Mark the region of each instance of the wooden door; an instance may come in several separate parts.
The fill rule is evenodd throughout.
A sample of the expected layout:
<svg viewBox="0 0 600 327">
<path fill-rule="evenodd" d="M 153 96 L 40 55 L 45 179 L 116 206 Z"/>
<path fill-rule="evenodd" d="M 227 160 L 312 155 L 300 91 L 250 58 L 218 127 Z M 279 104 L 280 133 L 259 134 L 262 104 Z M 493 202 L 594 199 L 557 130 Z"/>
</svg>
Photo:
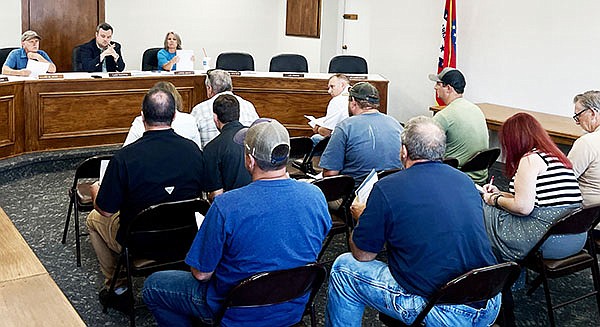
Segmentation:
<svg viewBox="0 0 600 327">
<path fill-rule="evenodd" d="M 104 21 L 105 15 L 104 0 L 22 0 L 22 30 L 34 30 L 41 36 L 40 49 L 46 51 L 57 67 L 58 72 L 72 71 L 71 58 L 72 49 L 77 45 L 84 43 L 94 38 L 96 25 Z"/>
</svg>

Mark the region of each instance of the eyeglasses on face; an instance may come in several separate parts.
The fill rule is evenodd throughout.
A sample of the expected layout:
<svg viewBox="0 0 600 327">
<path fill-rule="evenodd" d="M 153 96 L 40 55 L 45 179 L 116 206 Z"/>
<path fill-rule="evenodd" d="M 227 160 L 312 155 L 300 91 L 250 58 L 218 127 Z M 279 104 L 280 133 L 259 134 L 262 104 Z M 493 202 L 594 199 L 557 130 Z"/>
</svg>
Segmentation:
<svg viewBox="0 0 600 327">
<path fill-rule="evenodd" d="M 574 115 L 572 117 L 575 122 L 578 123 L 580 122 L 580 120 L 579 116 L 586 111 L 592 109 L 588 107 L 589 108 L 586 108 L 580 111 Z"/>
</svg>

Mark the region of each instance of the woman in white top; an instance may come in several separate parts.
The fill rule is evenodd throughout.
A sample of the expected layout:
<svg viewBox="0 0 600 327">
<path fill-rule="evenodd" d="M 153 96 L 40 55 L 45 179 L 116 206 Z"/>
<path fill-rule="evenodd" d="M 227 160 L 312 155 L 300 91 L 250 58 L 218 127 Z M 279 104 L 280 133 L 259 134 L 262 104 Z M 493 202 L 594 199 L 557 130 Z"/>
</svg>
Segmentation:
<svg viewBox="0 0 600 327">
<path fill-rule="evenodd" d="M 181 96 L 173 84 L 169 82 L 162 81 L 155 84 L 152 88 L 157 88 L 163 90 L 172 94 L 175 100 L 176 108 L 175 116 L 171 126 L 176 133 L 181 136 L 191 140 L 197 144 L 201 150 L 201 143 L 198 129 L 195 118 L 191 115 L 180 111 L 182 107 L 182 98 Z M 125 141 L 124 140 L 123 147 L 130 144 L 141 138 L 145 130 L 144 124 L 141 116 L 137 116 L 133 121 Z"/>
</svg>

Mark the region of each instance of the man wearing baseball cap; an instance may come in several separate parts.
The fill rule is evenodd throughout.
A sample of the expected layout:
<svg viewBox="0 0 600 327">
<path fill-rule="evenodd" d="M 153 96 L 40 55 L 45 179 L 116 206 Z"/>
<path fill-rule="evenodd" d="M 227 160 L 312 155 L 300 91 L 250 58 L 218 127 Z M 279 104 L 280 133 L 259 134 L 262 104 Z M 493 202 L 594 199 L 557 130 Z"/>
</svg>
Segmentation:
<svg viewBox="0 0 600 327">
<path fill-rule="evenodd" d="M 216 197 L 205 218 L 186 258 L 186 263 L 191 266 L 191 272 L 179 271 L 166 271 L 154 273 L 144 282 L 143 299 L 154 315 L 159 326 L 189 325 L 192 316 L 206 323 L 213 323 L 214 313 L 220 312 L 223 301 L 230 290 L 242 280 L 257 273 L 299 267 L 315 261 L 331 225 L 325 197 L 317 187 L 311 184 L 290 179 L 286 172 L 290 146 L 288 133 L 284 126 L 272 119 L 259 119 L 248 128 L 244 128 L 236 133 L 233 139 L 244 147 L 246 169 L 250 172 L 253 182 L 249 185 L 226 192 Z M 289 326 L 300 321 L 308 296 L 275 305 L 228 310 L 220 323 L 224 326 L 240 325 L 249 326 Z"/>
<path fill-rule="evenodd" d="M 379 171 L 402 167 L 400 156 L 401 143 L 400 136 L 403 129 L 396 119 L 378 111 L 380 99 L 378 91 L 373 85 L 367 82 L 360 82 L 351 87 L 349 91 L 348 108 L 350 117 L 337 124 L 329 142 L 320 160 L 320 166 L 324 169 L 323 176 L 332 176 L 340 174 L 351 175 L 355 180 L 357 187 L 372 169 Z"/>
<path fill-rule="evenodd" d="M 489 147 L 489 136 L 486 121 L 481 109 L 469 101 L 463 98 L 463 94 L 466 83 L 464 76 L 459 70 L 450 67 L 446 67 L 438 74 L 430 74 L 428 78 L 436 83 L 434 89 L 436 90 L 437 96 L 448 105 L 432 118 L 439 123 L 446 134 L 447 142 L 445 157 L 452 157 L 458 159 L 460 167 L 478 151 L 484 150 Z M 481 184 L 485 183 L 487 179 L 487 170 L 472 172 L 467 173 L 476 183 Z"/>
<path fill-rule="evenodd" d="M 18 76 L 29 76 L 32 72 L 26 69 L 29 60 L 35 60 L 40 62 L 49 63 L 49 66 L 47 72 L 52 73 L 56 72 L 56 67 L 46 52 L 39 49 L 39 44 L 41 37 L 34 31 L 28 30 L 23 33 L 21 37 L 21 42 L 22 48 L 16 49 L 10 52 L 5 62 L 2 67 L 2 74 Z"/>
</svg>

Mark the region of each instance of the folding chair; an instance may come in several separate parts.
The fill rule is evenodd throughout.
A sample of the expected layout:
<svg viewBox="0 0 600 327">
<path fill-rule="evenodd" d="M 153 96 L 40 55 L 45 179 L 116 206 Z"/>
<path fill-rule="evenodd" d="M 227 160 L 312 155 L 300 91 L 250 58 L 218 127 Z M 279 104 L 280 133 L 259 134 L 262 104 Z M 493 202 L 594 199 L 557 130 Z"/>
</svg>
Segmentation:
<svg viewBox="0 0 600 327">
<path fill-rule="evenodd" d="M 290 269 L 259 273 L 252 276 L 242 281 L 230 291 L 225 301 L 221 312 L 217 314 L 215 325 L 218 325 L 228 309 L 236 307 L 255 307 L 283 303 L 300 297 L 310 292 L 304 315 L 310 314 L 311 318 L 311 326 L 316 327 L 316 321 L 314 303 L 314 299 L 327 274 L 325 267 L 317 263 L 313 263 L 303 266 Z M 300 322 L 302 317 L 298 317 L 298 322 Z"/>
<path fill-rule="evenodd" d="M 91 197 L 90 188 L 91 184 L 99 179 L 100 173 L 100 166 L 102 161 L 111 159 L 113 155 L 99 155 L 84 160 L 76 169 L 74 179 L 72 184 L 68 191 L 69 199 L 69 205 L 61 243 L 65 245 L 69 226 L 71 213 L 74 212 L 75 233 L 76 245 L 76 258 L 77 266 L 81 267 L 80 237 L 89 234 L 80 232 L 79 213 L 93 210 L 93 203 Z"/>
<path fill-rule="evenodd" d="M 319 261 L 324 254 L 333 237 L 338 234 L 346 233 L 346 242 L 349 250 L 349 242 L 350 232 L 353 227 L 353 221 L 349 211 L 349 207 L 353 198 L 354 186 L 354 180 L 351 176 L 343 175 L 338 175 L 316 180 L 311 183 L 320 188 L 330 206 L 329 210 L 332 220 L 332 226 L 327 236 L 317 260 Z"/>
<path fill-rule="evenodd" d="M 306 176 L 304 172 L 300 173 L 294 172 L 291 168 L 296 169 L 292 166 L 293 160 L 299 159 L 303 160 L 309 155 L 313 148 L 313 143 L 310 137 L 301 136 L 303 137 L 290 137 L 290 153 L 289 158 L 290 158 L 288 170 L 292 178 L 305 178 Z"/>
<path fill-rule="evenodd" d="M 435 305 L 455 305 L 475 303 L 488 300 L 494 297 L 504 289 L 510 287 L 518 277 L 520 273 L 520 266 L 512 261 L 491 266 L 475 269 L 455 278 L 444 285 L 427 300 L 427 304 L 410 326 L 421 326 L 428 314 Z M 387 326 L 408 326 L 401 321 L 379 312 L 379 319 Z"/>
<path fill-rule="evenodd" d="M 131 221 L 126 234 L 115 272 L 112 278 L 109 294 L 113 294 L 117 280 L 122 268 L 125 267 L 127 278 L 127 286 L 129 290 L 129 312 L 130 326 L 135 326 L 135 303 L 132 276 L 147 276 L 157 271 L 176 269 L 183 270 L 190 270 L 184 261 L 198 230 L 195 212 L 206 215 L 210 205 L 207 200 L 196 198 L 194 199 L 164 203 L 151 206 L 141 212 Z M 102 310 L 107 313 L 107 305 Z"/>
<path fill-rule="evenodd" d="M 297 159 L 292 162 L 292 167 L 296 168 L 306 174 L 316 175 L 317 173 L 313 165 L 313 159 L 317 154 L 320 155 L 325 149 L 329 141 L 330 137 L 326 137 L 318 142 L 312 149 L 309 154 L 302 159 L 303 160 Z"/>
<path fill-rule="evenodd" d="M 523 260 L 519 262 L 520 265 L 539 274 L 531 283 L 527 294 L 530 295 L 542 284 L 543 284 L 550 326 L 555 326 L 554 310 L 594 295 L 600 312 L 600 275 L 596 252 L 592 235 L 592 228 L 600 222 L 600 206 L 597 206 L 575 211 L 553 223 L 544 236 L 540 239 Z M 574 273 L 588 268 L 591 269 L 594 291 L 588 293 L 568 301 L 554 305 L 552 303 L 548 280 L 570 275 Z M 551 235 L 568 234 L 579 234 L 587 232 L 588 238 L 585 249 L 574 255 L 559 260 L 544 259 L 541 248 L 544 243 Z"/>
<path fill-rule="evenodd" d="M 464 172 L 469 172 L 489 169 L 496 161 L 500 154 L 500 148 L 491 148 L 485 150 L 479 151 L 476 153 L 461 166 L 460 170 Z"/>
</svg>

